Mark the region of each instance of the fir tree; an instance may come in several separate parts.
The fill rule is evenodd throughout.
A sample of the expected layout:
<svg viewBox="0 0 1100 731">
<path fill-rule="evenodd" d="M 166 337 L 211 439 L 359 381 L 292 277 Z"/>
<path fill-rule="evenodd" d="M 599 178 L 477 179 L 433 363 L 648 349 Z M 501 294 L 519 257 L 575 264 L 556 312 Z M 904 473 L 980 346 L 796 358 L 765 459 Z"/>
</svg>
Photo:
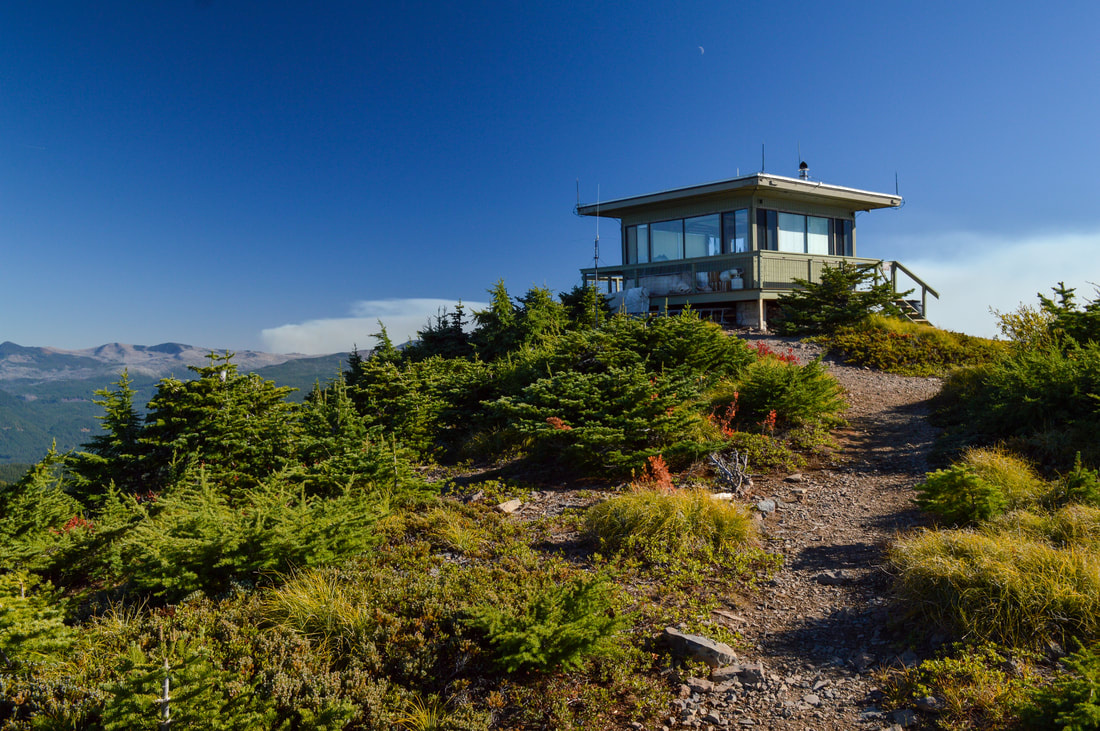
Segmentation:
<svg viewBox="0 0 1100 731">
<path fill-rule="evenodd" d="M 855 325 L 873 312 L 897 317 L 903 314 L 894 301 L 907 295 L 912 291 L 897 293 L 889 281 L 877 281 L 874 265 L 857 265 L 841 262 L 837 267 L 825 266 L 822 270 L 819 284 L 803 279 L 794 279 L 797 289 L 780 297 L 778 301 L 784 317 L 776 326 L 779 331 L 786 334 L 829 333 L 840 327 Z"/>
<path fill-rule="evenodd" d="M 487 360 L 493 360 L 502 356 L 511 351 L 517 343 L 518 335 L 516 328 L 517 320 L 517 309 L 506 289 L 503 280 L 499 280 L 489 292 L 492 298 L 488 310 L 474 312 L 476 327 L 470 339 L 478 355 Z"/>
<path fill-rule="evenodd" d="M 517 318 L 518 339 L 521 343 L 532 345 L 547 343 L 561 334 L 568 326 L 568 314 L 563 304 L 555 300 L 551 291 L 546 288 L 532 287 L 523 297 L 519 298 L 520 307 Z"/>
<path fill-rule="evenodd" d="M 595 286 L 582 287 L 577 285 L 569 293 L 559 293 L 559 298 L 566 310 L 570 322 L 573 327 L 579 329 L 589 329 L 598 327 L 605 323 L 611 316 L 611 312 L 606 300 Z"/>
<path fill-rule="evenodd" d="M 83 445 L 84 451 L 73 455 L 68 462 L 73 478 L 68 490 L 87 504 L 98 503 L 107 487 L 112 482 L 121 490 L 133 493 L 142 491 L 144 484 L 140 461 L 143 448 L 141 441 L 143 422 L 133 405 L 134 393 L 128 371 L 124 369 L 115 385 L 115 389 L 96 390 L 94 402 L 103 408 L 104 414 L 99 417 L 105 433 L 93 437 Z"/>
<path fill-rule="evenodd" d="M 241 489 L 251 486 L 258 478 L 284 467 L 292 457 L 296 433 L 295 406 L 285 399 L 294 389 L 278 386 L 253 374 L 239 375 L 229 352 L 222 355 L 211 353 L 209 367 L 189 367 L 200 377 L 190 381 L 167 378 L 162 380 L 149 406 L 148 422 L 141 440 L 146 447 L 145 470 L 157 489 L 176 480 L 191 467 L 204 465 L 211 475 Z"/>
</svg>

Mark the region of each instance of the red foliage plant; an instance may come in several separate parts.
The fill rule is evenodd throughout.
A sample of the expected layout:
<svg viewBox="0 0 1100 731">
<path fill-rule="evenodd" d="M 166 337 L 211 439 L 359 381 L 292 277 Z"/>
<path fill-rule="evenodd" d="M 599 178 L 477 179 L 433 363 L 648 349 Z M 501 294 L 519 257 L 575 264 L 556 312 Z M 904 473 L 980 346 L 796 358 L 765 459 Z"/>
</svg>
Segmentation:
<svg viewBox="0 0 1100 731">
<path fill-rule="evenodd" d="M 764 430 L 766 430 L 769 434 L 773 434 L 775 429 L 777 418 L 777 412 L 773 408 L 761 424 Z"/>
<path fill-rule="evenodd" d="M 785 354 L 779 352 L 773 349 L 763 341 L 759 341 L 749 348 L 754 349 L 759 357 L 773 357 L 784 363 L 797 365 L 797 358 L 794 354 L 792 348 L 788 348 Z"/>
<path fill-rule="evenodd" d="M 648 457 L 646 467 L 642 477 L 637 484 L 650 487 L 665 492 L 672 492 L 674 487 L 668 467 L 661 454 Z"/>
<path fill-rule="evenodd" d="M 736 431 L 734 424 L 738 408 L 739 392 L 734 392 L 732 401 L 723 410 L 715 409 L 709 416 L 709 421 L 720 430 L 725 437 L 731 438 L 735 435 Z"/>
<path fill-rule="evenodd" d="M 567 431 L 572 430 L 572 427 L 567 424 L 559 417 L 555 416 L 551 416 L 546 419 L 546 423 L 550 425 L 554 429 L 560 431 Z"/>
<path fill-rule="evenodd" d="M 68 533 L 75 529 L 83 529 L 92 532 L 95 527 L 93 522 L 86 519 L 79 515 L 73 515 L 60 530 L 54 530 L 54 534 L 59 534 Z"/>
</svg>

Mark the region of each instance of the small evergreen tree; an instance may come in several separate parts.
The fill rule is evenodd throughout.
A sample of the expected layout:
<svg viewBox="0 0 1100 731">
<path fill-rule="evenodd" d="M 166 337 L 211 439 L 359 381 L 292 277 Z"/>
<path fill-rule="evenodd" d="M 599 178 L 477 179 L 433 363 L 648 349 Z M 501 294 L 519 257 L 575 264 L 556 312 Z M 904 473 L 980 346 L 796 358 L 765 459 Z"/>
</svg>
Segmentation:
<svg viewBox="0 0 1100 731">
<path fill-rule="evenodd" d="M 1059 282 L 1057 286 L 1052 288 L 1054 295 L 1053 299 L 1039 294 L 1040 306 L 1041 310 L 1053 319 L 1050 328 L 1055 337 L 1068 337 L 1077 343 L 1100 342 L 1100 298 L 1088 302 L 1082 307 L 1076 303 L 1075 289 L 1066 287 L 1064 282 Z"/>
<path fill-rule="evenodd" d="M 523 297 L 519 298 L 520 307 L 517 318 L 518 341 L 524 344 L 534 345 L 547 343 L 557 337 L 566 329 L 568 322 L 568 315 L 564 306 L 553 298 L 552 292 L 548 288 L 532 287 Z"/>
<path fill-rule="evenodd" d="M 874 264 L 857 265 L 843 262 L 836 266 L 824 266 L 819 284 L 803 279 L 794 279 L 797 289 L 780 297 L 778 301 L 782 311 L 782 319 L 777 324 L 777 330 L 786 334 L 830 333 L 841 327 L 855 325 L 874 311 L 891 316 L 901 316 L 901 309 L 893 302 L 911 292 L 896 293 L 889 281 L 876 281 Z"/>
<path fill-rule="evenodd" d="M 405 350 L 406 357 L 411 360 L 422 360 L 434 356 L 446 358 L 458 358 L 470 356 L 474 352 L 466 328 L 465 309 L 460 301 L 450 313 L 445 307 L 436 315 L 434 325 L 430 319 L 424 330 L 418 331 L 418 341 Z"/>
<path fill-rule="evenodd" d="M 232 353 L 210 354 L 211 366 L 189 368 L 200 376 L 194 380 L 163 379 L 150 403 L 146 426 L 141 440 L 146 448 L 143 458 L 151 489 L 157 489 L 173 482 L 192 467 L 204 465 L 208 473 L 236 489 L 247 489 L 258 479 L 287 465 L 293 454 L 296 433 L 295 406 L 285 399 L 295 389 L 278 386 L 253 374 L 241 376 L 231 361 Z"/>
<path fill-rule="evenodd" d="M 489 292 L 491 299 L 488 310 L 474 312 L 476 327 L 470 339 L 478 355 L 485 360 L 494 360 L 504 355 L 513 349 L 518 341 L 517 322 L 517 309 L 506 289 L 503 280 L 499 280 Z"/>
<path fill-rule="evenodd" d="M 577 285 L 569 292 L 560 293 L 559 298 L 565 308 L 572 327 L 579 329 L 587 329 L 599 327 L 611 317 L 611 311 L 607 301 L 594 285 L 585 287 Z"/>
<path fill-rule="evenodd" d="M 141 440 L 143 422 L 133 405 L 134 392 L 127 369 L 114 384 L 115 389 L 104 389 L 93 392 L 100 398 L 92 400 L 103 408 L 104 415 L 97 417 L 102 423 L 105 433 L 93 437 L 83 445 L 84 451 L 71 456 L 68 465 L 73 478 L 68 491 L 87 504 L 94 504 L 101 499 L 105 488 L 112 482 L 121 490 L 132 493 L 141 491 L 144 485 L 140 459 L 144 449 Z"/>
</svg>

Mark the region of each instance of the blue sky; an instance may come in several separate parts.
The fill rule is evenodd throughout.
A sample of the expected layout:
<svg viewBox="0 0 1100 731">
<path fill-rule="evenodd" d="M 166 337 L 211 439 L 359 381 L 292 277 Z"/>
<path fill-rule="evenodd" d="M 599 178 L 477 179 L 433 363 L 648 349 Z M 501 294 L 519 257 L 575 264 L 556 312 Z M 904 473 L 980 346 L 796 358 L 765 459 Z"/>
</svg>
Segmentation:
<svg viewBox="0 0 1100 731">
<path fill-rule="evenodd" d="M 1093 3 L 897 3 L 392 3 L 213 0 L 14 2 L 0 4 L 0 340 L 77 349 L 111 341 L 145 344 L 174 341 L 215 348 L 329 352 L 367 345 L 380 316 L 400 338 L 446 301 L 483 302 L 486 289 L 501 277 L 516 296 L 532 285 L 569 290 L 591 260 L 595 222 L 572 215 L 578 178 L 583 202 L 627 196 L 759 171 L 763 143 L 768 173 L 796 175 L 799 148 L 815 179 L 892 193 L 896 174 L 906 206 L 859 217 L 859 254 L 901 260 L 943 293 L 929 309 L 936 324 L 992 336 L 991 306 L 1009 310 L 1062 279 L 1089 295 L 1100 276 L 1100 124 L 1100 5 Z M 600 227 L 604 263 L 618 263 L 618 226 L 605 220 Z"/>
</svg>

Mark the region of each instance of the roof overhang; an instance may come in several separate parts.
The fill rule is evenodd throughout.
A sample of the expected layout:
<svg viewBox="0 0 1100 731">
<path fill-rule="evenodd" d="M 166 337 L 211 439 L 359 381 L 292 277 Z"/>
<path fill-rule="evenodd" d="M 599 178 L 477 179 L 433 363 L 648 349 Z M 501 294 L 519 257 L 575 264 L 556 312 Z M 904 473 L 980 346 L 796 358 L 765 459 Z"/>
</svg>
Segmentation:
<svg viewBox="0 0 1100 731">
<path fill-rule="evenodd" d="M 727 197 L 731 194 L 764 195 L 792 200 L 833 204 L 857 211 L 899 207 L 903 201 L 899 195 L 891 195 L 826 184 L 819 181 L 759 173 L 732 179 L 670 190 L 645 195 L 600 202 L 576 207 L 579 215 L 619 218 L 644 209 L 692 200 Z"/>
</svg>

